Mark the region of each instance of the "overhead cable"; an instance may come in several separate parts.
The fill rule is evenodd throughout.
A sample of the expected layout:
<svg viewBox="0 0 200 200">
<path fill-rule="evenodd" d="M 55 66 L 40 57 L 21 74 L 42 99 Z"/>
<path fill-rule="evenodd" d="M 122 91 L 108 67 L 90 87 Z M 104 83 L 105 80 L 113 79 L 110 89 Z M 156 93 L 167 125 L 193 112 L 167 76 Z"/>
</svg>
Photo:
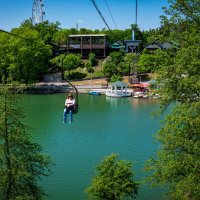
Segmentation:
<svg viewBox="0 0 200 200">
<path fill-rule="evenodd" d="M 99 9 L 95 1 L 96 0 L 91 0 L 96 9 L 104 22 L 108 29 L 111 31 L 111 30 L 106 21 Z"/>
<path fill-rule="evenodd" d="M 26 38 L 23 37 L 12 33 L 10 32 L 8 32 L 4 30 L 0 29 L 0 32 L 2 32 L 16 37 L 26 40 L 30 42 L 33 42 L 33 40 Z"/>
<path fill-rule="evenodd" d="M 105 0 L 105 1 L 107 8 L 108 9 L 114 24 L 115 24 L 116 29 L 118 29 L 117 25 L 114 19 L 110 9 L 108 5 L 107 0 Z"/>
</svg>

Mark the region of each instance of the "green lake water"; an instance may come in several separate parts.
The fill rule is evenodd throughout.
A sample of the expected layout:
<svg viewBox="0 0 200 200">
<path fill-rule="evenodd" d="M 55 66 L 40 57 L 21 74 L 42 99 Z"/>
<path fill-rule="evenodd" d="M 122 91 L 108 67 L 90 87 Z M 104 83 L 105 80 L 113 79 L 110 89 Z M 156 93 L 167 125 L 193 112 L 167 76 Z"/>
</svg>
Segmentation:
<svg viewBox="0 0 200 200">
<path fill-rule="evenodd" d="M 43 147 L 44 152 L 50 155 L 55 165 L 52 166 L 52 176 L 42 179 L 41 185 L 49 196 L 45 199 L 52 200 L 86 200 L 87 197 L 84 191 L 90 184 L 92 178 L 95 174 L 95 167 L 104 157 L 113 153 L 119 154 L 119 158 L 128 160 L 134 163 L 133 169 L 134 169 L 137 181 L 141 181 L 145 176 L 143 169 L 146 160 L 150 158 L 156 151 L 159 145 L 154 140 L 153 135 L 159 130 L 161 118 L 155 119 L 151 117 L 152 112 L 156 110 L 158 104 L 149 100 L 136 99 L 130 98 L 109 98 L 103 95 L 99 96 L 95 96 L 84 94 L 79 95 L 79 104 L 80 108 L 78 113 L 74 115 L 73 124 L 62 124 L 63 107 L 65 99 L 65 94 L 57 94 L 55 95 L 25 95 L 24 100 L 26 115 L 26 121 L 32 129 L 30 131 L 32 139 Z M 147 185 L 141 185 L 139 189 L 139 194 L 136 200 L 162 200 L 164 190 L 160 188 L 151 188 Z"/>
</svg>

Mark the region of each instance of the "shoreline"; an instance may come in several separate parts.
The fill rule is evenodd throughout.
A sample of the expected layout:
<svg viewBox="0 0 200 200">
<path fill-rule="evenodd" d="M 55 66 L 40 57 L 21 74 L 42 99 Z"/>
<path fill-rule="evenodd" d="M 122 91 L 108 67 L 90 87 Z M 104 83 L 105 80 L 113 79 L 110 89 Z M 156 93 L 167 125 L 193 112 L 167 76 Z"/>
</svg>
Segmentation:
<svg viewBox="0 0 200 200">
<path fill-rule="evenodd" d="M 66 82 L 38 82 L 40 83 L 36 83 L 30 86 L 27 86 L 24 88 L 24 92 L 30 94 L 49 94 L 64 93 L 69 92 L 74 93 L 75 91 L 75 89 Z M 77 82 L 71 82 L 76 88 L 78 92 L 79 93 L 83 93 L 85 94 L 90 92 L 88 91 L 94 91 L 99 92 L 104 95 L 107 89 L 108 88 L 103 85 L 98 83 L 92 84 L 88 84 L 88 82 L 84 82 L 84 83 L 80 81 L 81 82 L 75 83 Z"/>
<path fill-rule="evenodd" d="M 71 81 L 70 82 L 71 84 L 76 87 L 76 89 L 71 86 L 69 83 L 64 81 L 60 82 L 38 82 L 28 86 L 26 85 L 21 85 L 20 87 L 24 94 L 49 94 L 68 93 L 76 93 L 76 90 L 81 94 L 92 94 L 93 91 L 95 95 L 99 94 L 106 95 L 107 88 L 109 88 L 106 79 L 89 79 L 91 80 Z M 127 92 L 131 93 L 135 98 L 139 98 L 147 96 L 149 97 L 152 96 L 151 92 L 148 94 L 144 93 L 140 93 L 134 94 L 135 92 L 132 87 L 127 87 Z M 123 81 L 129 85 L 128 81 L 128 77 L 125 77 Z"/>
</svg>

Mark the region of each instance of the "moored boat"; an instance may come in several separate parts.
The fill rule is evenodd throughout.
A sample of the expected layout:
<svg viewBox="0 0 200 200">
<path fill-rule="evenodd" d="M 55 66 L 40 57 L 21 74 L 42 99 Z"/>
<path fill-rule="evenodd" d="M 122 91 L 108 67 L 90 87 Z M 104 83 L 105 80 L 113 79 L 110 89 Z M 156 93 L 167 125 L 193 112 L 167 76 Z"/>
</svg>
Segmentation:
<svg viewBox="0 0 200 200">
<path fill-rule="evenodd" d="M 89 91 L 88 94 L 93 95 L 101 95 L 101 92 L 95 91 Z"/>
<path fill-rule="evenodd" d="M 128 85 L 126 83 L 119 81 L 112 83 L 109 85 L 109 89 L 106 92 L 106 96 L 111 97 L 128 97 L 132 96 L 132 93 L 127 90 Z"/>
</svg>

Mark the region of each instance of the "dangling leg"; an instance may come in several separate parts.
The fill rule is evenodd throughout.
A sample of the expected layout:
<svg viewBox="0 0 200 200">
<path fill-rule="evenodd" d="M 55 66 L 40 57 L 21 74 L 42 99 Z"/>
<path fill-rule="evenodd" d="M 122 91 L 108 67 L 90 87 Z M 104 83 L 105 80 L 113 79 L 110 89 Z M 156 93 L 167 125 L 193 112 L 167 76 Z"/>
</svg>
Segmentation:
<svg viewBox="0 0 200 200">
<path fill-rule="evenodd" d="M 67 110 L 68 109 L 64 108 L 63 117 L 63 123 L 66 123 L 67 117 Z"/>
<path fill-rule="evenodd" d="M 73 115 L 71 110 L 69 111 L 70 121 L 70 125 L 72 122 Z"/>
</svg>

